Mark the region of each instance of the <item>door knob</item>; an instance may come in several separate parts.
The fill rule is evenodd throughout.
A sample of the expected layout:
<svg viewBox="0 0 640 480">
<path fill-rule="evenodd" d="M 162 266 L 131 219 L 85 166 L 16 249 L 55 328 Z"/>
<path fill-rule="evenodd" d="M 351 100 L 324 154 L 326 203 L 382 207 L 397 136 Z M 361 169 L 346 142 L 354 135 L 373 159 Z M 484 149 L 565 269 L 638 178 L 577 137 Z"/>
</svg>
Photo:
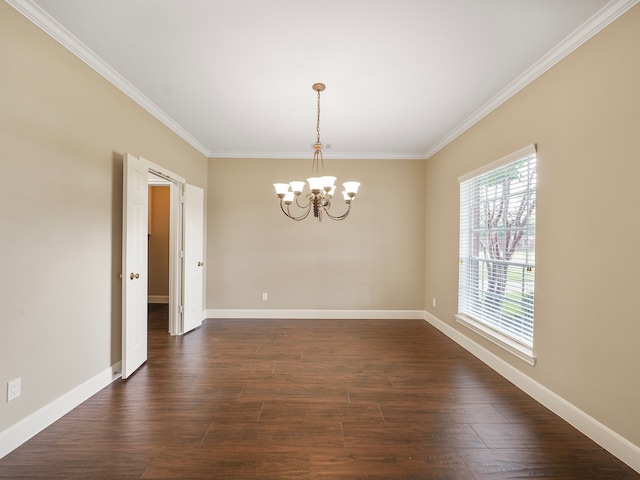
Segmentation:
<svg viewBox="0 0 640 480">
<path fill-rule="evenodd" d="M 132 280 L 135 279 L 133 278 L 138 279 L 140 275 L 137 273 L 134 274 L 133 271 L 130 275 L 130 279 Z"/>
<path fill-rule="evenodd" d="M 203 262 L 199 262 L 198 261 L 197 266 L 202 266 L 205 264 Z"/>
</svg>

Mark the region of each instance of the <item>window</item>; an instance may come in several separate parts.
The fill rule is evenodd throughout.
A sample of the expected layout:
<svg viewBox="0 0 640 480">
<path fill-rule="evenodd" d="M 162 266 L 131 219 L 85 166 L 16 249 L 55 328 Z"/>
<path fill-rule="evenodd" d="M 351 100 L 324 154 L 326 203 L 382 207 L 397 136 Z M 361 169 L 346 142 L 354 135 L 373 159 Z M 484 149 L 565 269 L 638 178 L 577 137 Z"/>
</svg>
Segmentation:
<svg viewBox="0 0 640 480">
<path fill-rule="evenodd" d="M 532 365 L 536 362 L 533 353 L 536 191 L 536 147 L 532 145 L 460 178 L 460 248 L 458 321 L 505 348 Z"/>
</svg>

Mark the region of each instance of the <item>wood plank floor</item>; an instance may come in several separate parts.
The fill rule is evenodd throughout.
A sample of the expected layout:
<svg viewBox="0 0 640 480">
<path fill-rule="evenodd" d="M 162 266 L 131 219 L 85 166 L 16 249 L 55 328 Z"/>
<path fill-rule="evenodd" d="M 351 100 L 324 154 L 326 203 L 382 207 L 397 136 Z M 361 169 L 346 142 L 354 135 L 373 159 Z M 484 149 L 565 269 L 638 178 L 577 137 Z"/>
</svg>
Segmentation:
<svg viewBox="0 0 640 480">
<path fill-rule="evenodd" d="M 115 382 L 0 461 L 0 478 L 27 479 L 456 479 L 639 479 L 637 474 L 456 345 L 424 321 L 252 320 L 208 320 L 201 328 L 181 338 L 167 335 L 166 308 L 156 306 L 150 310 L 149 360 L 132 378 Z"/>
</svg>

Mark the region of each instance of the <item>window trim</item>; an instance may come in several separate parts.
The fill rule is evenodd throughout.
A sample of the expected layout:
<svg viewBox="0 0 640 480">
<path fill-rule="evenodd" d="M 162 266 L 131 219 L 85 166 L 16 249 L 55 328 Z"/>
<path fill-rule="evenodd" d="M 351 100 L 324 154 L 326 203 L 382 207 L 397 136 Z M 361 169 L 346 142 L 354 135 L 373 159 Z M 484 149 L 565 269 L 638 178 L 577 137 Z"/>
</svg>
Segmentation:
<svg viewBox="0 0 640 480">
<path fill-rule="evenodd" d="M 459 184 L 493 170 L 513 161 L 515 161 L 524 157 L 537 153 L 537 144 L 531 144 L 517 151 L 511 153 L 501 158 L 458 177 Z"/>
<path fill-rule="evenodd" d="M 486 324 L 478 321 L 468 315 L 457 313 L 455 315 L 456 321 L 488 340 L 532 366 L 535 366 L 536 360 L 533 349 L 518 342 L 498 331 L 490 327 Z"/>
<path fill-rule="evenodd" d="M 457 322 L 498 346 L 530 365 L 535 366 L 536 362 L 536 358 L 533 352 L 533 348 L 526 345 L 491 327 L 488 323 L 480 321 L 466 314 L 458 312 L 454 315 Z M 537 144 L 531 144 L 463 175 L 458 177 L 459 184 L 489 172 L 509 163 L 530 155 L 537 153 Z M 458 289 L 460 284 L 460 278 L 458 278 Z M 458 235 L 462 235 L 461 231 Z"/>
</svg>

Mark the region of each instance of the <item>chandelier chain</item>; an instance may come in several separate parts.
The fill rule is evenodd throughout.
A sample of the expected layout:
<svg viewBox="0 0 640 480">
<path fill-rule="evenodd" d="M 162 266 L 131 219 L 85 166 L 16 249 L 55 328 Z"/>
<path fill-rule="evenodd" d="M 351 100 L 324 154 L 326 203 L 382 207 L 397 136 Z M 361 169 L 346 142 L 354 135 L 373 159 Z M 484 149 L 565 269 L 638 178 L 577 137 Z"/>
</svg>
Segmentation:
<svg viewBox="0 0 640 480">
<path fill-rule="evenodd" d="M 324 175 L 324 161 L 322 151 L 322 146 L 320 138 L 320 116 L 321 112 L 320 103 L 320 96 L 321 92 L 324 88 L 324 85 L 318 84 L 313 88 L 315 89 L 317 85 L 317 125 L 316 123 L 317 140 L 314 146 L 314 153 L 312 167 L 312 176 Z"/>
<path fill-rule="evenodd" d="M 317 124 L 316 128 L 317 134 L 317 143 L 320 144 L 320 95 L 320 91 L 318 91 L 317 94 Z"/>
</svg>

